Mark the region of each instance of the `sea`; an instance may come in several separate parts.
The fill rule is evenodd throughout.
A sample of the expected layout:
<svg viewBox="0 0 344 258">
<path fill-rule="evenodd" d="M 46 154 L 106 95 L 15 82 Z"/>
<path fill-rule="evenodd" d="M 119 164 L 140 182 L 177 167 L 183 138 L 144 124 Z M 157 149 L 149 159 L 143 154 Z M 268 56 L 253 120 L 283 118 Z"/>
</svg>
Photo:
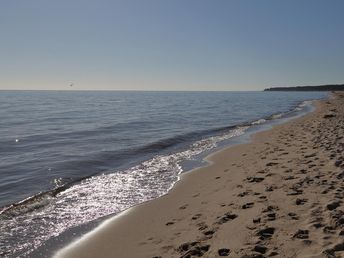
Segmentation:
<svg viewBox="0 0 344 258">
<path fill-rule="evenodd" d="M 102 218 L 117 214 L 135 205 L 158 197 L 168 192 L 183 172 L 205 164 L 204 156 L 239 141 L 251 132 L 304 114 L 312 110 L 311 100 L 326 98 L 328 93 L 322 92 L 176 92 L 124 91 L 0 91 L 0 257 L 34 257 L 34 252 L 47 242 L 74 228 L 89 224 Z"/>
</svg>

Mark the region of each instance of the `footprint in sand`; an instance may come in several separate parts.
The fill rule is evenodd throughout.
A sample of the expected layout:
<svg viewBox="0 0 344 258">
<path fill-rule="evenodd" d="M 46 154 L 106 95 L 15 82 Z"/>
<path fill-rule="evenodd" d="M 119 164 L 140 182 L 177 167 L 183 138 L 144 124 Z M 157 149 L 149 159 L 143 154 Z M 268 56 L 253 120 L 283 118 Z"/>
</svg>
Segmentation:
<svg viewBox="0 0 344 258">
<path fill-rule="evenodd" d="M 278 188 L 274 185 L 269 185 L 271 186 L 266 186 L 265 191 L 267 192 L 271 192 L 275 190 L 276 189 Z"/>
<path fill-rule="evenodd" d="M 260 244 L 256 244 L 258 245 L 255 245 L 252 251 L 259 252 L 257 253 L 265 254 L 268 249 L 266 246 Z"/>
<path fill-rule="evenodd" d="M 332 248 L 324 250 L 323 253 L 328 257 L 337 257 L 336 254 L 336 252 L 339 252 L 344 251 L 344 242 L 337 244 L 332 247 Z"/>
<path fill-rule="evenodd" d="M 339 201 L 335 201 L 333 202 L 332 202 L 328 204 L 326 205 L 328 206 L 326 206 L 329 211 L 330 209 L 330 211 L 335 209 L 340 206 L 341 202 Z"/>
<path fill-rule="evenodd" d="M 254 206 L 254 202 L 249 202 L 247 203 L 243 205 L 242 204 L 242 209 L 246 209 L 251 208 Z"/>
<path fill-rule="evenodd" d="M 208 227 L 205 222 L 201 222 L 196 225 L 199 226 L 198 230 L 201 231 L 202 231 L 208 228 Z"/>
<path fill-rule="evenodd" d="M 305 204 L 308 200 L 304 198 L 303 199 L 297 198 L 295 202 L 296 205 L 301 205 Z"/>
<path fill-rule="evenodd" d="M 247 181 L 251 183 L 257 183 L 261 182 L 266 178 L 260 177 L 247 177 Z"/>
<path fill-rule="evenodd" d="M 200 218 L 202 215 L 203 214 L 197 214 L 195 215 L 190 219 L 195 220 L 196 220 Z"/>
<path fill-rule="evenodd" d="M 243 197 L 249 194 L 249 192 L 247 191 L 245 191 L 240 193 L 236 196 L 240 197 Z"/>
<path fill-rule="evenodd" d="M 221 217 L 217 223 L 218 224 L 223 224 L 233 220 L 238 217 L 238 215 L 228 212 L 226 213 Z"/>
<path fill-rule="evenodd" d="M 273 227 L 268 227 L 257 231 L 256 235 L 259 236 L 260 239 L 263 240 L 271 239 L 273 235 L 275 232 L 275 228 Z"/>
<path fill-rule="evenodd" d="M 181 210 L 186 209 L 188 206 L 188 204 L 186 204 L 180 207 L 178 208 Z"/>
<path fill-rule="evenodd" d="M 220 248 L 222 249 L 218 249 L 218 255 L 221 256 L 229 256 L 230 250 L 231 249 L 225 248 Z"/>
<path fill-rule="evenodd" d="M 201 245 L 201 243 L 199 242 L 189 242 L 181 245 L 180 245 L 178 249 L 180 253 L 185 253 L 180 257 L 183 258 L 188 258 L 193 256 L 200 257 L 204 255 L 209 250 L 210 246 L 211 245 Z"/>
<path fill-rule="evenodd" d="M 299 220 L 299 217 L 296 213 L 290 212 L 289 211 L 288 216 L 293 220 Z"/>
<path fill-rule="evenodd" d="M 309 237 L 309 230 L 298 229 L 298 231 L 294 234 L 292 238 L 304 239 L 308 239 Z"/>
</svg>

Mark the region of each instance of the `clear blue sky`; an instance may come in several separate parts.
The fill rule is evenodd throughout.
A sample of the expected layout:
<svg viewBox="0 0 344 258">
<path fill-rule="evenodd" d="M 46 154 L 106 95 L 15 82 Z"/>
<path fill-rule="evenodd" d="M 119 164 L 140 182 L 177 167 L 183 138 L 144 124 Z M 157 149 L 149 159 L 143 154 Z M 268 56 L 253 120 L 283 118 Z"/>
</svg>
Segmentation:
<svg viewBox="0 0 344 258">
<path fill-rule="evenodd" d="M 56 1 L 38 0 L 22 1 L 14 0 L 0 2 L 0 89 L 70 89 L 69 84 L 74 81 L 72 89 L 157 90 L 259 90 L 269 86 L 302 85 L 332 83 L 344 83 L 344 1 L 338 0 L 287 0 L 283 1 L 275 0 L 150 0 L 124 1 L 86 0 L 60 0 Z"/>
</svg>

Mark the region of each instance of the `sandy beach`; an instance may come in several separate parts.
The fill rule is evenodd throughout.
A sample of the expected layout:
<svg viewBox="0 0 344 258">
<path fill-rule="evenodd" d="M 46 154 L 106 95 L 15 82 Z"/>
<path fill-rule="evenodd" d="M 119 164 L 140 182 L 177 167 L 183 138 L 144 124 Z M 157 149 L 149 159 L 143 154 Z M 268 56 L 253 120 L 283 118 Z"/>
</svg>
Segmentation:
<svg viewBox="0 0 344 258">
<path fill-rule="evenodd" d="M 344 194 L 344 164 L 343 160 L 344 142 L 344 93 L 335 93 L 328 100 L 315 102 L 316 111 L 284 124 L 275 126 L 273 129 L 255 134 L 250 143 L 227 148 L 207 158 L 210 162 L 209 166 L 191 171 L 182 175 L 181 179 L 168 194 L 157 199 L 139 205 L 103 223 L 100 227 L 58 252 L 54 257 L 118 257 L 122 258 L 145 257 L 149 258 L 168 257 L 273 257 L 344 257 L 344 209 L 342 205 Z"/>
</svg>

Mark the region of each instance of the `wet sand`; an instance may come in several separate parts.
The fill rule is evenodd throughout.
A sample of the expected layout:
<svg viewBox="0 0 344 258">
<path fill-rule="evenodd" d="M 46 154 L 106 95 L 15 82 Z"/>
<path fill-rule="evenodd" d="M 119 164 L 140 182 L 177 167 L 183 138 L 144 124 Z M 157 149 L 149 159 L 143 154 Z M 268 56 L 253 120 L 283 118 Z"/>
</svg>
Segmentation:
<svg viewBox="0 0 344 258">
<path fill-rule="evenodd" d="M 167 195 L 146 203 L 139 205 L 104 223 L 94 231 L 57 253 L 56 257 L 145 257 L 149 258 L 156 257 L 274 257 L 344 257 L 344 206 L 342 202 L 344 192 L 344 93 L 339 93 L 325 101 L 316 101 L 316 111 L 303 117 L 275 127 L 271 130 L 255 134 L 250 143 L 236 146 L 223 150 L 209 157 L 210 165 L 184 174 L 181 179 Z"/>
</svg>

